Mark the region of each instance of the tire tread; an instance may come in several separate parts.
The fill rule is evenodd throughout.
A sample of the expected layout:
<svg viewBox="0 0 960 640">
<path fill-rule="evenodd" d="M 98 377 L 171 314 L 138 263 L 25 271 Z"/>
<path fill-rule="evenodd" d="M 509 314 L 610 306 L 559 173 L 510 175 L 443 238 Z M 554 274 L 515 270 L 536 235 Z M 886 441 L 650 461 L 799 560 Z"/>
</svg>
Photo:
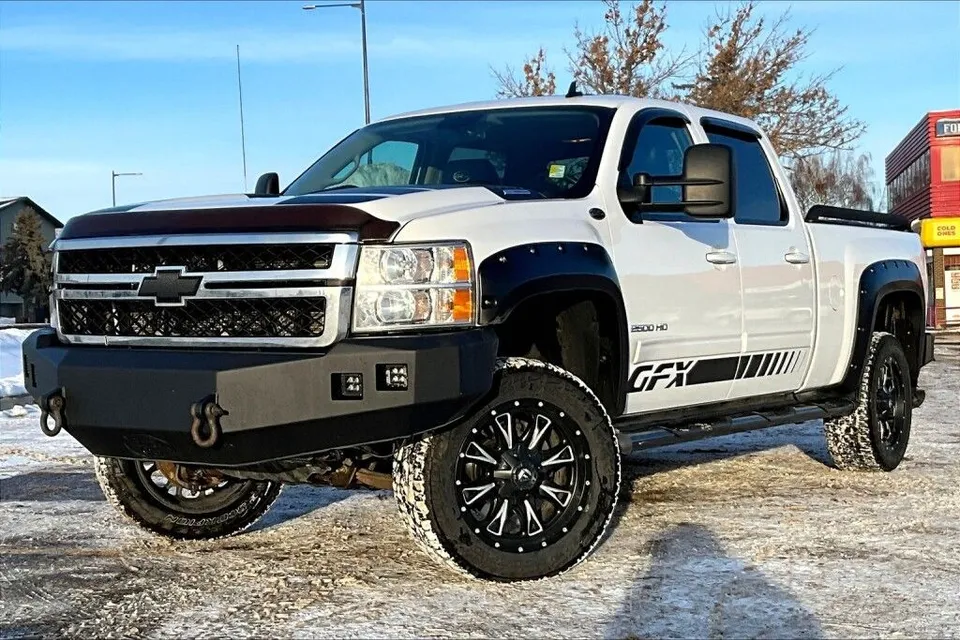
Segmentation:
<svg viewBox="0 0 960 640">
<path fill-rule="evenodd" d="M 896 337 L 891 333 L 879 331 L 872 334 L 857 393 L 855 409 L 852 414 L 838 418 L 824 421 L 824 429 L 828 451 L 836 467 L 841 470 L 878 471 L 886 471 L 876 452 L 872 440 L 869 408 L 874 373 L 874 364 L 884 342 L 893 340 L 902 351 Z M 908 372 L 904 372 L 908 379 Z"/>
<path fill-rule="evenodd" d="M 418 545 L 432 558 L 463 576 L 480 580 L 489 579 L 449 552 L 434 527 L 426 494 L 424 468 L 436 439 L 436 435 L 429 435 L 398 449 L 395 458 L 393 482 L 395 496 L 402 519 Z M 523 579 L 527 581 L 544 580 L 561 575 L 573 569 L 589 556 L 603 538 L 615 512 L 620 490 L 622 458 L 619 454 L 619 444 L 609 416 L 601 402 L 588 386 L 575 375 L 557 366 L 538 360 L 527 358 L 512 357 L 498 360 L 496 364 L 496 372 L 511 369 L 543 370 L 577 385 L 602 412 L 604 422 L 608 425 L 616 460 L 614 498 L 602 526 L 588 547 L 573 561 L 561 570 L 538 578 Z"/>
<path fill-rule="evenodd" d="M 95 457 L 94 462 L 95 476 L 108 503 L 128 521 L 153 534 L 176 540 L 216 540 L 239 534 L 252 526 L 264 516 L 282 492 L 283 484 L 278 482 L 271 482 L 255 489 L 262 495 L 254 507 L 232 522 L 221 523 L 205 532 L 201 527 L 194 526 L 190 535 L 178 530 L 164 528 L 149 520 L 134 507 L 139 499 L 127 485 L 131 481 L 116 458 Z"/>
</svg>

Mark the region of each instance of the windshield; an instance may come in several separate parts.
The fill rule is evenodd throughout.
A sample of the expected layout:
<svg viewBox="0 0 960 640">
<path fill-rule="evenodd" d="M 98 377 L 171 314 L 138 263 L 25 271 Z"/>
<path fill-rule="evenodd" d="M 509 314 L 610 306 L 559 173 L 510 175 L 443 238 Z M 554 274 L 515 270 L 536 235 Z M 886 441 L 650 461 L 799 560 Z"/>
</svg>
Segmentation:
<svg viewBox="0 0 960 640">
<path fill-rule="evenodd" d="M 353 133 L 319 159 L 284 191 L 284 195 L 300 195 L 338 188 L 424 185 L 466 186 L 476 185 L 524 188 L 550 198 L 571 198 L 587 196 L 595 182 L 602 148 L 613 113 L 608 107 L 565 106 L 506 108 L 459 112 L 406 118 L 369 125 Z"/>
</svg>

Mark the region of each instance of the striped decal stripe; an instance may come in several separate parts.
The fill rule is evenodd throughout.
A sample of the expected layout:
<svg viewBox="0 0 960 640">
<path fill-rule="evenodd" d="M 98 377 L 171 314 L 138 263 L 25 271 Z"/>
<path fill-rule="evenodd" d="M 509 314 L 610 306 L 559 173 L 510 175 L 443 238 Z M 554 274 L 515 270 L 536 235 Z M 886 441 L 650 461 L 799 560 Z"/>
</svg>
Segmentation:
<svg viewBox="0 0 960 640">
<path fill-rule="evenodd" d="M 741 356 L 737 370 L 735 380 L 791 374 L 796 370 L 802 359 L 802 350 L 785 351 L 758 353 Z"/>
<path fill-rule="evenodd" d="M 631 392 L 641 392 L 728 381 L 789 375 L 797 371 L 804 359 L 805 349 L 765 352 L 713 358 L 672 361 L 649 362 L 640 364 L 633 370 L 628 384 Z"/>
</svg>

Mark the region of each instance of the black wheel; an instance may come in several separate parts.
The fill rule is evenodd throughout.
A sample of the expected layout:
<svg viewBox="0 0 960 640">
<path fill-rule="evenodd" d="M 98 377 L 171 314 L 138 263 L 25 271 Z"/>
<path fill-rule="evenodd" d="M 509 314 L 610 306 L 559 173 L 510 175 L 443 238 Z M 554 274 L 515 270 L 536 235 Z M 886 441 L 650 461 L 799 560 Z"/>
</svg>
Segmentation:
<svg viewBox="0 0 960 640">
<path fill-rule="evenodd" d="M 911 429 L 913 392 L 909 364 L 899 340 L 889 333 L 877 332 L 872 336 L 859 387 L 856 408 L 853 414 L 837 419 L 825 421 L 825 432 L 829 452 L 837 468 L 879 471 L 892 471 L 901 463 L 907 448 Z"/>
<path fill-rule="evenodd" d="M 117 510 L 140 526 L 154 533 L 176 539 L 212 539 L 238 533 L 255 523 L 269 508 L 281 492 L 282 484 L 278 482 L 239 480 L 222 477 L 214 471 L 187 467 L 165 462 L 127 460 L 112 458 L 97 458 L 95 462 L 96 476 L 106 498 Z"/>
<path fill-rule="evenodd" d="M 613 427 L 601 403 L 583 383 L 566 371 L 539 361 L 518 358 L 500 361 L 491 398 L 460 425 L 400 448 L 394 467 L 394 489 L 400 510 L 418 543 L 432 555 L 475 577 L 497 580 L 524 580 L 552 576 L 572 568 L 590 554 L 603 535 L 615 507 L 621 480 L 619 451 Z"/>
</svg>

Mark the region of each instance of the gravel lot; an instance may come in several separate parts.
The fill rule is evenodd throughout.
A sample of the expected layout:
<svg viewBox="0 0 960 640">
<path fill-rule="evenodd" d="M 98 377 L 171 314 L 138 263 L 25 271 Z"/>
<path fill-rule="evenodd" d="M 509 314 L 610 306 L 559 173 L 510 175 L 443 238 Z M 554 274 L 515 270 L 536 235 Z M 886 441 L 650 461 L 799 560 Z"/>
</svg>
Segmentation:
<svg viewBox="0 0 960 640">
<path fill-rule="evenodd" d="M 52 635 L 176 637 L 224 636 L 342 637 L 411 636 L 875 637 L 879 636 L 960 637 L 960 343 L 942 345 L 921 379 L 929 399 L 915 414 L 913 439 L 904 464 L 892 474 L 843 473 L 829 468 L 819 421 L 700 442 L 630 458 L 624 499 L 611 536 L 587 562 L 560 579 L 521 585 L 493 585 L 459 578 L 423 556 L 400 525 L 390 492 L 348 491 L 300 486 L 288 487 L 268 516 L 246 534 L 212 543 L 169 544 L 125 523 L 105 502 L 95 482 L 89 457 L 65 433 L 51 440 L 40 435 L 36 413 L 0 420 L 0 636 Z"/>
</svg>

